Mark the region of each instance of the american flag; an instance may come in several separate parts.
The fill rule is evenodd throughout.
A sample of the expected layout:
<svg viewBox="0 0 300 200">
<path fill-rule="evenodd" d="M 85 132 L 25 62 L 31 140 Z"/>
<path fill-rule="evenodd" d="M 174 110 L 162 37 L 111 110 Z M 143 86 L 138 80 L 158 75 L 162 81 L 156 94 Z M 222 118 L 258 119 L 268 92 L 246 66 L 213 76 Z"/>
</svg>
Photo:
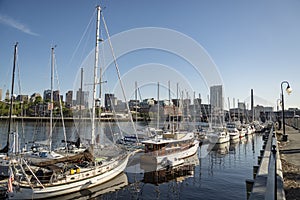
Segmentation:
<svg viewBox="0 0 300 200">
<path fill-rule="evenodd" d="M 13 187 L 12 183 L 14 180 L 14 175 L 12 170 L 10 166 L 9 171 L 9 175 L 7 187 L 7 192 L 13 192 Z"/>
</svg>

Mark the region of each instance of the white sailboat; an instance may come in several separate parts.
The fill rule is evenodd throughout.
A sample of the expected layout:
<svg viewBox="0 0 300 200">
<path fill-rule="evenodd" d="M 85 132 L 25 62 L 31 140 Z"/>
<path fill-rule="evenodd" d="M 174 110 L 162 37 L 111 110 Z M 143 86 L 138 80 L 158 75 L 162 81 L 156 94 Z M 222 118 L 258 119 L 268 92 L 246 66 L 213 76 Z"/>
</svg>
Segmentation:
<svg viewBox="0 0 300 200">
<path fill-rule="evenodd" d="M 208 134 L 207 132 L 208 139 L 210 143 L 217 144 L 225 143 L 230 141 L 230 137 L 228 132 L 227 132 L 226 128 L 222 127 L 214 127 Z"/>
<path fill-rule="evenodd" d="M 96 153 L 98 149 L 95 143 L 95 115 L 97 78 L 98 52 L 99 36 L 100 16 L 101 10 L 100 6 L 97 6 L 97 12 L 96 45 L 95 52 L 94 75 L 92 113 L 91 145 L 89 149 L 79 154 L 58 159 L 45 161 L 33 166 L 28 165 L 26 161 L 21 157 L 18 165 L 13 166 L 15 177 L 13 192 L 8 194 L 8 199 L 36 199 L 49 198 L 80 191 L 102 184 L 114 178 L 124 170 L 128 162 L 129 154 L 124 150 L 120 152 L 109 152 L 109 154 L 96 157 Z"/>
<path fill-rule="evenodd" d="M 238 128 L 237 130 L 237 125 L 234 123 L 227 123 L 226 127 L 230 137 L 230 140 L 235 140 L 240 138 L 240 134 Z"/>
<path fill-rule="evenodd" d="M 28 162 L 34 164 L 51 159 L 58 159 L 64 157 L 64 156 L 54 151 L 52 151 L 52 144 L 53 124 L 53 94 L 54 66 L 54 47 L 52 47 L 51 50 L 51 85 L 50 106 L 50 111 L 49 132 L 49 138 L 44 141 L 38 141 L 36 142 L 32 145 L 30 150 L 24 153 L 24 156 Z"/>
</svg>

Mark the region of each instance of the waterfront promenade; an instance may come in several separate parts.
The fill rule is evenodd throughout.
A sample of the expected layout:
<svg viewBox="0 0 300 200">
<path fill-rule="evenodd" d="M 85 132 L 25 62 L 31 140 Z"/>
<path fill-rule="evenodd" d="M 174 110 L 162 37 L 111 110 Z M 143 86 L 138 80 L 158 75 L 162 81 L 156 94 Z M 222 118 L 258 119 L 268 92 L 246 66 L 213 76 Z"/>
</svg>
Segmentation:
<svg viewBox="0 0 300 200">
<path fill-rule="evenodd" d="M 280 156 L 282 164 L 282 165 L 284 184 L 285 195 L 287 200 L 294 199 L 300 199 L 300 134 L 299 130 L 296 129 L 290 126 L 286 126 L 286 134 L 288 134 L 288 141 L 286 142 L 279 142 Z M 282 134 L 282 130 L 277 130 L 276 132 L 279 137 L 278 136 L 278 141 L 281 141 L 280 137 Z"/>
</svg>

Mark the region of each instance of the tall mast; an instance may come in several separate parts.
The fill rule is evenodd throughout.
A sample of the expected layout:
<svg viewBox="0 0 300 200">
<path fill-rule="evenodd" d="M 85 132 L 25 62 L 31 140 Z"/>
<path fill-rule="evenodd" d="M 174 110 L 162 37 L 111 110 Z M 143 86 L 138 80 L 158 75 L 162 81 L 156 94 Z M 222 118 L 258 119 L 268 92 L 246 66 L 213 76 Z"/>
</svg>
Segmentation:
<svg viewBox="0 0 300 200">
<path fill-rule="evenodd" d="M 194 90 L 193 97 L 193 110 L 194 116 L 193 116 L 194 130 L 196 127 L 196 94 Z"/>
<path fill-rule="evenodd" d="M 82 105 L 83 101 L 82 103 L 83 96 L 82 98 L 83 92 L 83 68 L 81 68 L 81 79 L 79 93 L 79 132 L 78 137 L 80 137 L 81 132 L 81 128 L 82 112 Z"/>
<path fill-rule="evenodd" d="M 138 91 L 137 81 L 135 81 L 135 118 L 136 124 L 135 124 L 137 128 L 137 89 Z"/>
<path fill-rule="evenodd" d="M 49 144 L 49 149 L 51 152 L 52 148 L 52 141 L 53 125 L 53 106 L 54 108 L 53 102 L 54 104 L 53 99 L 53 84 L 54 80 L 53 82 L 54 76 L 54 47 L 52 47 L 51 50 L 51 89 L 50 106 L 50 130 L 49 141 L 50 139 Z"/>
<path fill-rule="evenodd" d="M 9 120 L 8 131 L 8 135 L 7 146 L 9 146 L 9 135 L 11 132 L 11 126 L 12 114 L 13 102 L 14 86 L 15 72 L 17 57 L 17 49 L 18 41 L 15 45 L 14 56 L 13 68 L 12 79 L 11 92 L 10 105 Z"/>
<path fill-rule="evenodd" d="M 229 113 L 228 111 L 229 115 L 229 120 L 231 123 L 232 119 L 231 121 L 230 107 L 230 100 L 228 96 L 228 109 Z"/>
<path fill-rule="evenodd" d="M 168 89 L 169 101 L 169 105 L 171 105 L 171 97 L 170 84 L 170 79 L 168 82 Z"/>
<path fill-rule="evenodd" d="M 2 153 L 8 153 L 9 149 L 9 137 L 11 130 L 12 111 L 13 103 L 14 84 L 15 71 L 17 56 L 17 47 L 18 43 L 17 41 L 14 47 L 14 59 L 13 64 L 12 79 L 11 92 L 10 105 L 9 116 L 9 120 L 7 136 L 7 142 L 6 146 L 2 149 L 0 151 Z"/>
<path fill-rule="evenodd" d="M 160 118 L 159 120 L 160 116 L 159 109 L 160 111 L 159 102 L 159 81 L 158 84 L 157 87 L 158 85 L 157 94 L 157 129 L 159 129 L 159 124 Z"/>
<path fill-rule="evenodd" d="M 95 116 L 96 98 L 96 87 L 98 83 L 97 76 L 98 62 L 99 54 L 98 56 L 99 50 L 99 34 L 100 20 L 100 16 L 101 8 L 98 4 L 97 9 L 97 13 L 96 30 L 96 37 L 95 54 L 94 70 L 94 74 L 93 91 L 92 109 L 92 129 L 91 140 L 91 144 L 93 145 L 95 141 Z"/>
</svg>

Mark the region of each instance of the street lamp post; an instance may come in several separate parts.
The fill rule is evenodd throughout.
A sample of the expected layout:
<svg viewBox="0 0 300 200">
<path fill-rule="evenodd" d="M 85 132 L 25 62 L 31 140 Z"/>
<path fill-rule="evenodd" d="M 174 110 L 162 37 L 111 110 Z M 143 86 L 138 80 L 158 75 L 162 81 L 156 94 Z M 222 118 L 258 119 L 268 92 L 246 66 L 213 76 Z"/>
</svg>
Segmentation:
<svg viewBox="0 0 300 200">
<path fill-rule="evenodd" d="M 288 140 L 288 136 L 285 133 L 285 119 L 284 106 L 284 102 L 283 87 L 282 89 L 283 83 L 286 83 L 287 85 L 286 91 L 289 95 L 292 91 L 292 90 L 288 82 L 286 81 L 282 81 L 281 84 L 281 95 L 282 111 L 282 118 L 283 132 L 282 141 L 286 141 Z"/>
</svg>

